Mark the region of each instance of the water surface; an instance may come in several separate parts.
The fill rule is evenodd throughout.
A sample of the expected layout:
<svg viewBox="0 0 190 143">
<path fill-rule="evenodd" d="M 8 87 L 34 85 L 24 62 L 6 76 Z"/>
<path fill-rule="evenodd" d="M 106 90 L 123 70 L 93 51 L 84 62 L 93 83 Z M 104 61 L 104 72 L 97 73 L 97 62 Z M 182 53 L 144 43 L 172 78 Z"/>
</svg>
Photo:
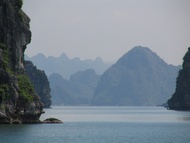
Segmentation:
<svg viewBox="0 0 190 143">
<path fill-rule="evenodd" d="M 190 143 L 190 112 L 183 112 L 168 110 L 164 108 L 160 107 L 54 107 L 51 109 L 46 109 L 46 113 L 41 118 L 42 120 L 49 117 L 55 117 L 61 119 L 65 124 L 51 124 L 29 125 L 0 125 L 0 142 L 5 143 L 73 143 Z"/>
</svg>

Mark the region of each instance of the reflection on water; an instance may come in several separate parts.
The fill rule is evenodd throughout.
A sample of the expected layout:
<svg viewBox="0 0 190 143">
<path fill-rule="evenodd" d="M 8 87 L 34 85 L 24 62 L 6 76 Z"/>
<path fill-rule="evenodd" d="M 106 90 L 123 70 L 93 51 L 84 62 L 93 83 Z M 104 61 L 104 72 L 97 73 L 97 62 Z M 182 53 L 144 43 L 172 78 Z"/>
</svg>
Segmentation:
<svg viewBox="0 0 190 143">
<path fill-rule="evenodd" d="M 179 118 L 179 120 L 190 121 L 190 117 L 181 117 L 183 118 Z"/>
</svg>

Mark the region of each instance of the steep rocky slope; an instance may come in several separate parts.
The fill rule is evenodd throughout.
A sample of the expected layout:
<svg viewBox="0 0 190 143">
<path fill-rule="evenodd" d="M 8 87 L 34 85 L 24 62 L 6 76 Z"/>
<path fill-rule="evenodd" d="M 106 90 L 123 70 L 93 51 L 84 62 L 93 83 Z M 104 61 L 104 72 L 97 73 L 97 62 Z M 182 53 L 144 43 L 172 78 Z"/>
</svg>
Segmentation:
<svg viewBox="0 0 190 143">
<path fill-rule="evenodd" d="M 0 3 L 0 123 L 40 123 L 39 118 L 43 112 L 43 105 L 40 101 L 39 96 L 35 94 L 33 86 L 25 73 L 24 62 L 23 64 L 24 58 L 24 52 L 28 43 L 30 43 L 31 37 L 31 32 L 29 29 L 29 24 L 30 20 L 28 16 L 21 10 L 22 4 L 22 0 L 1 0 Z"/>
<path fill-rule="evenodd" d="M 24 63 L 26 71 L 27 76 L 29 77 L 31 81 L 34 86 L 34 89 L 36 93 L 40 96 L 40 100 L 44 105 L 45 108 L 49 108 L 51 106 L 51 102 L 50 87 L 48 79 L 44 71 L 39 70 L 36 66 L 35 67 L 31 61 L 25 61 Z"/>
<path fill-rule="evenodd" d="M 179 74 L 177 78 L 176 85 L 175 93 L 172 96 L 168 101 L 168 105 L 170 109 L 179 110 L 190 110 L 190 48 L 188 48 L 188 50 L 183 59 L 184 60 L 183 63 L 182 68 L 183 69 L 179 70 Z"/>
</svg>

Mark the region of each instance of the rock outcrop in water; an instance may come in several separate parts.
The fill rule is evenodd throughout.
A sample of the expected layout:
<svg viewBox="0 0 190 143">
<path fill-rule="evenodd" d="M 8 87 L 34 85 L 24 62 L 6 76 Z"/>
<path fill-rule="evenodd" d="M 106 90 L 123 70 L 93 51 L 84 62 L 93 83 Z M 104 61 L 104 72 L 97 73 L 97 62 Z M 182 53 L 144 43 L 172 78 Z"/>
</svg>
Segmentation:
<svg viewBox="0 0 190 143">
<path fill-rule="evenodd" d="M 177 78 L 176 85 L 176 89 L 174 94 L 172 95 L 171 99 L 168 100 L 168 105 L 170 109 L 179 110 L 190 110 L 190 48 L 189 46 L 188 50 L 183 59 L 184 60 L 183 63 L 182 68 L 179 72 L 179 74 Z"/>
<path fill-rule="evenodd" d="M 51 102 L 50 87 L 48 79 L 44 71 L 37 69 L 37 67 L 33 65 L 34 64 L 30 61 L 25 61 L 24 63 L 26 71 L 27 76 L 29 77 L 31 81 L 34 86 L 34 89 L 35 91 L 40 97 L 41 102 L 43 103 L 45 108 L 50 108 L 51 104 Z"/>
<path fill-rule="evenodd" d="M 42 121 L 42 123 L 49 124 L 59 124 L 64 122 L 60 120 L 55 118 L 47 118 L 49 119 L 44 119 L 46 120 Z"/>
<path fill-rule="evenodd" d="M 31 31 L 29 30 L 29 26 L 30 18 L 21 10 L 22 4 L 22 0 L 0 0 L 0 123 L 40 123 L 39 119 L 43 111 L 43 105 L 40 101 L 39 96 L 35 92 L 32 84 L 29 79 L 25 73 L 24 62 L 24 53 L 26 46 L 31 40 Z"/>
</svg>

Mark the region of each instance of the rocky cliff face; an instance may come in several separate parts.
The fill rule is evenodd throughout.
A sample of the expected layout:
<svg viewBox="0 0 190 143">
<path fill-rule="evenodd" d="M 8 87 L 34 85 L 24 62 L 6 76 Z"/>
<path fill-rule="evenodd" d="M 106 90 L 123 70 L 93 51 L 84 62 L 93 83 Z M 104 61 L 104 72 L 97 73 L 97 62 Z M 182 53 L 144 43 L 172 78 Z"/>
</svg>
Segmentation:
<svg viewBox="0 0 190 143">
<path fill-rule="evenodd" d="M 31 81 L 34 86 L 34 89 L 35 91 L 40 97 L 41 102 L 43 103 L 45 108 L 49 108 L 51 104 L 51 102 L 50 97 L 51 99 L 50 92 L 50 88 L 48 79 L 44 71 L 39 70 L 38 68 L 37 70 L 37 67 L 33 65 L 33 63 L 29 61 L 25 61 L 25 66 L 26 72 Z"/>
<path fill-rule="evenodd" d="M 177 78 L 176 84 L 176 88 L 175 92 L 172 96 L 171 99 L 168 100 L 168 105 L 170 109 L 179 110 L 190 110 L 190 48 L 189 46 L 188 50 L 183 59 L 184 61 L 182 67 L 182 68 L 179 72 L 179 74 Z"/>
<path fill-rule="evenodd" d="M 30 43 L 31 37 L 31 33 L 29 29 L 29 25 L 30 19 L 21 9 L 22 4 L 22 0 L 0 0 L 0 123 L 36 123 L 40 122 L 39 119 L 40 116 L 43 112 L 43 105 L 40 101 L 39 96 L 35 95 L 34 89 L 30 81 L 26 75 L 23 62 L 24 60 L 24 52 L 28 43 Z"/>
<path fill-rule="evenodd" d="M 1 0 L 0 3 L 0 42 L 5 44 L 9 50 L 9 56 L 10 60 L 9 64 L 10 64 L 12 70 L 16 73 L 23 73 L 24 71 L 23 58 L 23 54 L 26 48 L 26 46 L 31 40 L 31 32 L 29 29 L 29 24 L 30 20 L 28 16 L 20 9 L 21 7 L 22 0 Z"/>
</svg>

